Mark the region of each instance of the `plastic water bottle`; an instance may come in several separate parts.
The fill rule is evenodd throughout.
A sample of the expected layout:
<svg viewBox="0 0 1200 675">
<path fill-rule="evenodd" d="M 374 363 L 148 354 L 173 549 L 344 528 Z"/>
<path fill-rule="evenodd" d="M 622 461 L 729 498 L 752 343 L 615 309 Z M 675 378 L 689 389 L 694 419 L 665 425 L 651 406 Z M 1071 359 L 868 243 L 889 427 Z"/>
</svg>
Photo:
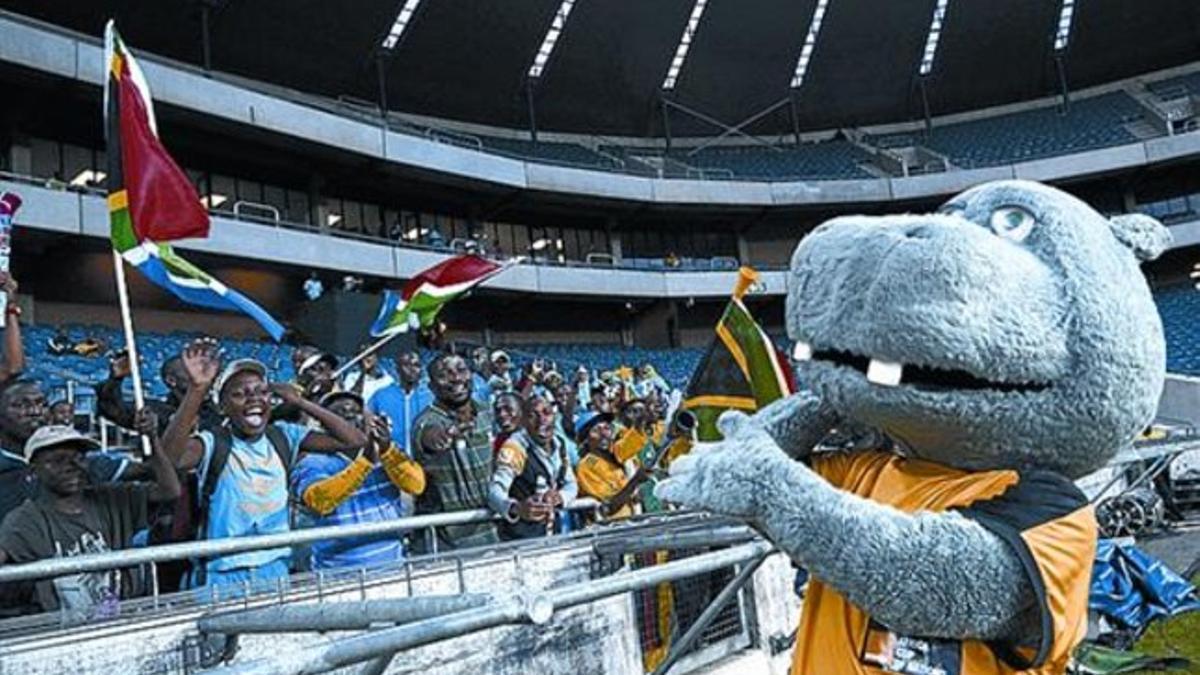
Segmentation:
<svg viewBox="0 0 1200 675">
<path fill-rule="evenodd" d="M 537 500 L 544 503 L 550 488 L 544 476 L 539 475 L 536 480 L 535 495 Z M 546 522 L 547 535 L 552 535 L 554 532 L 554 519 L 552 518 Z"/>
</svg>

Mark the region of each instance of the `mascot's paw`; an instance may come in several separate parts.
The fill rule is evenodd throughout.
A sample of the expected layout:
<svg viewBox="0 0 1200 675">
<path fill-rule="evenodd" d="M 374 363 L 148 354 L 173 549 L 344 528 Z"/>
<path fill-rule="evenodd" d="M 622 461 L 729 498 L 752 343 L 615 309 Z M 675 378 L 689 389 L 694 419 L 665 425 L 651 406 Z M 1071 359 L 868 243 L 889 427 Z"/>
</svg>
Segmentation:
<svg viewBox="0 0 1200 675">
<path fill-rule="evenodd" d="M 725 441 L 699 444 L 685 456 L 672 463 L 669 478 L 656 485 L 655 494 L 661 499 L 685 506 L 748 519 L 756 517 L 763 499 L 774 493 L 771 479 L 779 475 L 784 465 L 792 463 L 769 434 L 744 414 L 733 412 L 722 415 L 718 423 Z"/>
</svg>

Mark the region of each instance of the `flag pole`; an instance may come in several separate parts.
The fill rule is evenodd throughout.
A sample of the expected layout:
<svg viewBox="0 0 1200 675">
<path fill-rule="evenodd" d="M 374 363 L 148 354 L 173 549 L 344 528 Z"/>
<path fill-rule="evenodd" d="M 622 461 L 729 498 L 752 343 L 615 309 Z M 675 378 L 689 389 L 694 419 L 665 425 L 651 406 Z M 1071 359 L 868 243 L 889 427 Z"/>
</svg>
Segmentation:
<svg viewBox="0 0 1200 675">
<path fill-rule="evenodd" d="M 334 371 L 331 377 L 335 380 L 340 377 L 352 367 L 360 362 L 371 354 L 376 352 L 388 343 L 403 333 L 403 331 L 395 331 L 383 337 L 372 344 Z"/>
<path fill-rule="evenodd" d="M 124 270 L 124 258 L 113 248 L 113 261 L 124 334 L 133 385 L 135 408 L 140 411 L 145 405 L 140 368 L 126 281 Z M 143 456 L 149 457 L 151 453 L 150 439 L 140 434 Z"/>
</svg>

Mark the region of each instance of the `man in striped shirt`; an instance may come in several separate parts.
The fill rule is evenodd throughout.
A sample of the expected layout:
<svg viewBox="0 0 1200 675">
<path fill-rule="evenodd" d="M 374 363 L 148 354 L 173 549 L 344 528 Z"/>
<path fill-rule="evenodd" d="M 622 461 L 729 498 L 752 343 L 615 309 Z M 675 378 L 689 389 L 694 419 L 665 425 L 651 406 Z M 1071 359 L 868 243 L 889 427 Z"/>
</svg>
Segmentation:
<svg viewBox="0 0 1200 675">
<path fill-rule="evenodd" d="M 299 461 L 292 473 L 290 482 L 293 495 L 316 516 L 315 527 L 395 520 L 403 516 L 402 494 L 420 495 L 425 489 L 425 476 L 422 468 L 393 443 L 386 418 L 365 416 L 362 398 L 352 392 L 333 392 L 321 400 L 322 406 L 367 432 L 370 440 L 361 450 L 331 454 L 305 454 Z M 397 562 L 405 558 L 401 532 L 378 536 L 321 540 L 311 546 L 311 561 L 313 570 L 340 567 L 369 567 Z"/>
</svg>

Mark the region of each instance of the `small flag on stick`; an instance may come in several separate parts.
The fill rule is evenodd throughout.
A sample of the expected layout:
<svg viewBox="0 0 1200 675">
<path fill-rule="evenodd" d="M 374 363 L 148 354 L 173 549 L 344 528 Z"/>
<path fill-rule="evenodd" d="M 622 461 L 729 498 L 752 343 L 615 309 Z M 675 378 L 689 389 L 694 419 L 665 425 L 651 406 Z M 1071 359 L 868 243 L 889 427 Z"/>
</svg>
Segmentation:
<svg viewBox="0 0 1200 675">
<path fill-rule="evenodd" d="M 432 327 L 441 308 L 447 303 L 463 295 L 470 289 L 506 269 L 508 265 L 491 261 L 476 255 L 458 255 L 422 271 L 408 281 L 400 291 L 385 290 L 385 296 L 377 318 L 370 330 L 372 337 L 384 337 L 414 329 L 425 329 Z"/>
<path fill-rule="evenodd" d="M 716 425 L 717 418 L 726 410 L 735 409 L 750 413 L 795 391 L 794 378 L 786 357 L 777 350 L 770 338 L 757 323 L 742 299 L 759 278 L 754 270 L 744 267 L 739 271 L 739 280 L 732 297 L 715 329 L 716 334 L 686 389 L 682 408 L 693 412 L 697 418 L 697 439 L 703 441 L 721 440 Z"/>
</svg>

